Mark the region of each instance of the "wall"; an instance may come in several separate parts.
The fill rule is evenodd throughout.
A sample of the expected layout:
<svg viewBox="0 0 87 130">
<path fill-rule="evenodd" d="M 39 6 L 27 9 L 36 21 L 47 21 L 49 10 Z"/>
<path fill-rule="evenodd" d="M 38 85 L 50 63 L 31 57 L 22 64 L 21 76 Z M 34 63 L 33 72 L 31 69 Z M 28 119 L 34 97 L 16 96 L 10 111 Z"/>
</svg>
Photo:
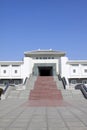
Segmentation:
<svg viewBox="0 0 87 130">
<path fill-rule="evenodd" d="M 66 57 L 61 57 L 61 77 L 65 77 L 65 78 L 67 82 L 67 88 L 69 88 L 68 75 L 69 77 L 69 65 L 67 64 L 68 58 Z"/>
<path fill-rule="evenodd" d="M 8 61 L 6 66 L 6 64 L 4 65 L 0 65 L 0 79 L 10 79 L 14 78 L 12 79 L 22 78 L 22 64 L 18 65 L 20 64 L 17 65 L 14 65 L 14 63 L 12 64 L 13 63 L 9 64 L 11 63 L 8 64 Z"/>
<path fill-rule="evenodd" d="M 24 78 L 29 77 L 32 72 L 32 58 L 26 57 L 24 57 L 23 72 L 23 76 Z"/>
<path fill-rule="evenodd" d="M 84 64 L 83 63 L 78 63 L 77 66 L 73 65 L 73 64 L 69 64 L 69 75 L 68 75 L 68 78 L 87 78 L 87 66 L 84 66 Z M 76 70 L 76 72 L 73 72 L 73 70 Z M 85 72 L 86 69 L 86 72 Z M 75 63 L 74 63 L 75 64 Z"/>
</svg>

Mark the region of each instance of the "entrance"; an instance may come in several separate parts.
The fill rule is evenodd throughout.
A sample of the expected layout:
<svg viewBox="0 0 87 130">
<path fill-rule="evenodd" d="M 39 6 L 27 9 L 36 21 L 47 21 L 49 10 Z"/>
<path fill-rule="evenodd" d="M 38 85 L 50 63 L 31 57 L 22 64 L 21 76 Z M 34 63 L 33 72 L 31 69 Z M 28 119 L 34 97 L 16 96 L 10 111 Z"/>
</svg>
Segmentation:
<svg viewBox="0 0 87 130">
<path fill-rule="evenodd" d="M 35 63 L 33 68 L 32 72 L 34 76 L 55 76 L 56 74 L 56 63 Z"/>
<path fill-rule="evenodd" d="M 38 67 L 38 70 L 39 76 L 53 76 L 53 67 Z"/>
</svg>

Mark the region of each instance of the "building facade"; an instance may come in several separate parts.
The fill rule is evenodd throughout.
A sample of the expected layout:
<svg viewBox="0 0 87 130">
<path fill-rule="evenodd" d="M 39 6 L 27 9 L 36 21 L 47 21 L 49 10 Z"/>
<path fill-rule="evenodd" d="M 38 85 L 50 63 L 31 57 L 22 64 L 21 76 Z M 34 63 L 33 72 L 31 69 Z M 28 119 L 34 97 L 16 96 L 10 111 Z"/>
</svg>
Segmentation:
<svg viewBox="0 0 87 130">
<path fill-rule="evenodd" d="M 9 82 L 11 84 L 19 84 L 23 83 L 26 78 L 26 77 L 30 77 L 31 74 L 35 76 L 56 76 L 60 75 L 60 76 L 65 78 L 67 83 L 67 87 L 68 89 L 70 85 L 78 83 L 83 83 L 87 84 L 87 60 L 69 60 L 66 56 L 65 52 L 60 51 L 56 51 L 49 49 L 51 50 L 39 50 L 27 52 L 24 53 L 24 56 L 23 61 L 0 61 L 0 84 L 4 84 Z"/>
</svg>

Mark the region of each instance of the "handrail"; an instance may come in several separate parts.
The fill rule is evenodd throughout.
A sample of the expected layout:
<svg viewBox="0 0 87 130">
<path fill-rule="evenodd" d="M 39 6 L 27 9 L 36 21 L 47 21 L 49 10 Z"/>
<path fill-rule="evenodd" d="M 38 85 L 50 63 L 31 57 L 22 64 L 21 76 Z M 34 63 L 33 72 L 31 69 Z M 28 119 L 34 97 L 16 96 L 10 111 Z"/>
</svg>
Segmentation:
<svg viewBox="0 0 87 130">
<path fill-rule="evenodd" d="M 78 84 L 77 86 L 75 86 L 75 89 L 79 89 L 82 92 L 83 96 L 87 99 L 87 89 L 86 86 L 84 84 Z M 80 85 L 78 86 L 78 85 Z"/>
<path fill-rule="evenodd" d="M 1 95 L 3 94 L 3 90 L 4 89 L 0 88 L 0 101 L 1 99 Z"/>
<path fill-rule="evenodd" d="M 2 89 L 1 87 L 0 91 L 1 89 L 0 94 L 0 100 L 5 99 L 6 96 L 9 90 L 9 84 L 6 84 L 5 89 Z M 4 97 L 4 98 L 1 97 L 5 96 Z"/>
<path fill-rule="evenodd" d="M 58 79 L 61 80 L 62 80 L 61 76 L 62 75 L 58 74 Z"/>
<path fill-rule="evenodd" d="M 26 77 L 24 82 L 23 85 L 25 85 L 28 78 L 29 77 Z"/>
<path fill-rule="evenodd" d="M 64 77 L 61 79 L 64 87 L 65 90 L 66 88 L 67 83 L 65 78 L 65 77 Z"/>
<path fill-rule="evenodd" d="M 65 90 L 66 88 L 67 83 L 65 77 L 61 77 L 60 73 L 59 75 L 58 73 L 58 78 L 61 82 L 62 80 L 62 83 Z"/>
<path fill-rule="evenodd" d="M 21 90 L 25 89 L 25 87 L 28 77 L 26 77 L 24 83 L 16 85 L 14 85 L 16 88 L 16 90 Z"/>
<path fill-rule="evenodd" d="M 6 86 L 4 90 L 3 89 L 3 94 L 5 94 L 5 93 L 9 87 L 9 83 L 7 84 L 6 85 Z"/>
</svg>

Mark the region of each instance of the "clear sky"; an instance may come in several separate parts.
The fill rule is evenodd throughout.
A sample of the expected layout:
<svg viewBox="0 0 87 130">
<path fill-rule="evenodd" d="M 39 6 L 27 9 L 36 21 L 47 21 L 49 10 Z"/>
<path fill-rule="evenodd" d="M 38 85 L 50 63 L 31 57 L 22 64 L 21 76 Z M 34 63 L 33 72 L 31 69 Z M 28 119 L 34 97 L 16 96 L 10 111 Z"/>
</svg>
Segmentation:
<svg viewBox="0 0 87 130">
<path fill-rule="evenodd" d="M 33 50 L 42 49 L 50 49 L 50 48 L 54 50 L 65 51 L 67 56 L 72 60 L 77 59 L 82 59 L 80 60 L 86 59 L 87 61 L 87 0 L 0 0 L 0 60 L 20 60 L 24 57 L 24 52 Z"/>
</svg>

